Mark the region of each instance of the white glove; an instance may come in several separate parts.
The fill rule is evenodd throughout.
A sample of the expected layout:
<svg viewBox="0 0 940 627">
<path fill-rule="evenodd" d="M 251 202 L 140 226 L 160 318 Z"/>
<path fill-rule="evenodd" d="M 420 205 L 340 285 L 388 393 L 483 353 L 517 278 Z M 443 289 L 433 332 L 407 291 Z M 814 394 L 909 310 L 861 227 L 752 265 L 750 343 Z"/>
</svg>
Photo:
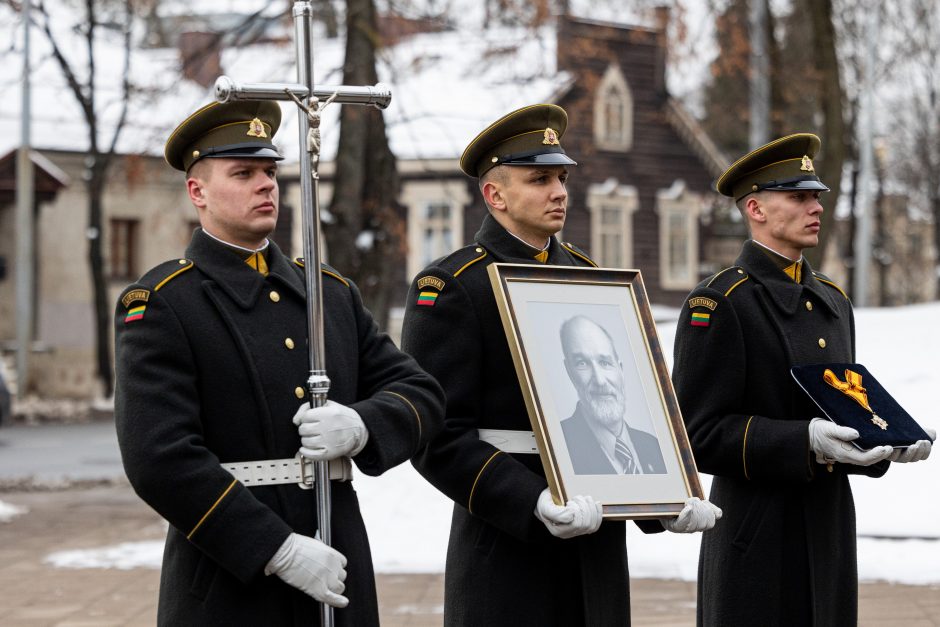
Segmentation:
<svg viewBox="0 0 940 627">
<path fill-rule="evenodd" d="M 920 440 L 905 449 L 895 449 L 887 459 L 892 462 L 903 463 L 922 461 L 928 458 L 931 452 L 932 446 L 932 441 L 936 441 L 936 431 L 932 429 L 926 428 L 929 440 Z"/>
<path fill-rule="evenodd" d="M 286 583 L 298 589 L 319 601 L 338 608 L 345 608 L 348 604 L 348 599 L 344 596 L 346 572 L 344 568 L 347 563 L 345 556 L 322 542 L 313 538 L 292 532 L 265 567 L 265 575 L 275 574 Z"/>
<path fill-rule="evenodd" d="M 722 516 L 722 510 L 708 500 L 702 500 L 697 497 L 690 497 L 676 518 L 660 519 L 666 530 L 675 533 L 690 533 L 701 532 L 712 528 Z"/>
<path fill-rule="evenodd" d="M 602 506 L 590 496 L 575 496 L 563 506 L 556 505 L 553 501 L 549 489 L 545 488 L 539 496 L 534 514 L 547 528 L 552 535 L 565 539 L 596 532 L 600 527 L 602 520 Z"/>
<path fill-rule="evenodd" d="M 820 418 L 813 418 L 809 424 L 809 441 L 811 450 L 816 453 L 816 461 L 821 464 L 826 464 L 837 462 L 852 464 L 863 466 L 868 466 L 888 458 L 895 450 L 890 446 L 879 446 L 866 451 L 858 450 L 851 442 L 859 437 L 859 433 L 854 429 L 837 425 L 831 421 Z"/>
<path fill-rule="evenodd" d="M 358 413 L 350 407 L 328 400 L 324 406 L 317 408 L 312 408 L 306 403 L 300 406 L 292 420 L 298 427 L 301 443 L 300 453 L 306 458 L 316 461 L 325 461 L 346 456 L 352 457 L 358 454 L 365 446 L 368 439 L 368 431 Z"/>
</svg>

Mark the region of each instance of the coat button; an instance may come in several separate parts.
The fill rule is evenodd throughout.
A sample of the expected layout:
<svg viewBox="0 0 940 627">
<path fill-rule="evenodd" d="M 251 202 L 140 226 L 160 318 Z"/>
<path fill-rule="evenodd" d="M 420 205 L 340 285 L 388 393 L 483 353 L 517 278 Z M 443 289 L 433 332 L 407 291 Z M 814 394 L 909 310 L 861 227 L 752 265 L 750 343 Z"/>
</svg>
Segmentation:
<svg viewBox="0 0 940 627">
<path fill-rule="evenodd" d="M 827 343 L 826 344 L 826 340 L 824 338 L 821 338 L 818 340 L 818 344 L 820 348 L 825 348 Z"/>
<path fill-rule="evenodd" d="M 301 387 L 296 387 L 294 391 L 295 395 L 298 399 L 303 399 L 305 395 L 305 390 Z"/>
<path fill-rule="evenodd" d="M 269 296 L 270 300 L 276 303 L 280 301 L 280 297 L 279 293 L 275 291 L 270 291 Z"/>
<path fill-rule="evenodd" d="M 813 305 L 811 301 L 806 301 L 805 306 L 808 311 L 812 311 L 813 309 Z"/>
<path fill-rule="evenodd" d="M 477 247 L 474 252 L 481 253 L 483 252 L 483 249 L 481 247 Z"/>
<path fill-rule="evenodd" d="M 289 337 L 284 340 L 284 342 L 285 346 L 289 349 L 293 349 L 295 345 L 294 341 L 290 338 Z"/>
</svg>

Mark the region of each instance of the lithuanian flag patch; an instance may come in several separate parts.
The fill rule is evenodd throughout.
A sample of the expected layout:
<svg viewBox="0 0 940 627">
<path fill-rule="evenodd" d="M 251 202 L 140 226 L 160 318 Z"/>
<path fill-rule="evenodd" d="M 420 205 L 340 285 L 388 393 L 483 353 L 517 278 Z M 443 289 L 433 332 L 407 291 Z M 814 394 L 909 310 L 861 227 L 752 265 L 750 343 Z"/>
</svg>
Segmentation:
<svg viewBox="0 0 940 627">
<path fill-rule="evenodd" d="M 146 305 L 141 305 L 128 310 L 124 320 L 125 324 L 128 323 L 143 319 Z"/>
<path fill-rule="evenodd" d="M 417 301 L 417 305 L 422 306 L 434 306 L 439 295 L 439 292 L 425 291 L 421 291 L 418 296 Z"/>
<path fill-rule="evenodd" d="M 708 327 L 710 324 L 710 313 L 705 313 L 693 312 L 691 315 L 691 325 L 694 326 Z"/>
</svg>

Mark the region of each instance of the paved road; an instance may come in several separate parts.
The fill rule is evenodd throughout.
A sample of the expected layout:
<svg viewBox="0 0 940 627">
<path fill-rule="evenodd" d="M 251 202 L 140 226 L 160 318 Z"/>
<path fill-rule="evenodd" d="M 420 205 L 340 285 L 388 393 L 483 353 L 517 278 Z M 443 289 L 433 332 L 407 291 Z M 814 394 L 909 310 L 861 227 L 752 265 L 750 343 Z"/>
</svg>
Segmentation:
<svg viewBox="0 0 940 627">
<path fill-rule="evenodd" d="M 124 476 L 114 427 L 110 420 L 79 424 L 51 424 L 36 426 L 13 425 L 0 428 L 0 481 L 6 483 L 29 480 L 44 484 L 51 484 L 67 481 L 78 481 L 82 482 L 114 479 Z"/>
</svg>

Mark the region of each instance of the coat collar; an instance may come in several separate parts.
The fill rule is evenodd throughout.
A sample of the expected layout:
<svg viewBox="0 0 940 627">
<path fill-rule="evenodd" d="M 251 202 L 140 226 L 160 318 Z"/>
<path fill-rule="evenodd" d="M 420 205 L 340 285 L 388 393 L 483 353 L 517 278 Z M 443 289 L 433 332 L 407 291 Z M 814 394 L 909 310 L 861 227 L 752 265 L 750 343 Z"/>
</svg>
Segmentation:
<svg viewBox="0 0 940 627">
<path fill-rule="evenodd" d="M 488 213 L 484 218 L 480 228 L 475 236 L 475 241 L 486 249 L 497 261 L 528 264 L 539 264 L 535 257 L 541 250 L 527 244 L 510 233 Z M 555 237 L 551 237 L 549 243 L 547 265 L 561 265 L 570 264 L 567 255 Z"/>
<path fill-rule="evenodd" d="M 803 258 L 802 283 L 796 283 L 768 256 L 760 246 L 751 239 L 745 243 L 735 265 L 742 266 L 751 278 L 767 288 L 767 293 L 778 308 L 790 315 L 796 312 L 804 289 L 810 292 L 836 317 L 840 315 L 831 295 L 830 290 L 817 280 L 808 261 Z"/>
<path fill-rule="evenodd" d="M 193 260 L 198 269 L 213 280 L 240 306 L 247 309 L 254 306 L 265 285 L 266 277 L 250 267 L 235 253 L 220 242 L 208 236 L 201 228 L 196 230 L 186 251 L 186 256 Z M 298 272 L 293 269 L 290 262 L 283 254 L 275 243 L 271 240 L 266 256 L 269 272 L 268 279 L 281 284 L 300 298 L 304 298 L 305 288 Z"/>
</svg>

